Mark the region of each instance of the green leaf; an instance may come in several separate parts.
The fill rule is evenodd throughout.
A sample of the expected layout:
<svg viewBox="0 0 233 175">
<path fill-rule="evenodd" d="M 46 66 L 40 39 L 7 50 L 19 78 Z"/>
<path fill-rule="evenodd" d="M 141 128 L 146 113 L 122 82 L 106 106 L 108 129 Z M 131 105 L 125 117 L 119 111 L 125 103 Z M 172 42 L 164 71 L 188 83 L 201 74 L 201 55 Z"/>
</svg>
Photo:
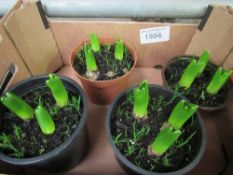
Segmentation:
<svg viewBox="0 0 233 175">
<path fill-rule="evenodd" d="M 172 127 L 168 127 L 160 131 L 154 140 L 151 145 L 151 149 L 152 153 L 157 154 L 155 155 L 159 156 L 163 154 L 172 146 L 181 134 L 181 131 L 179 130 L 174 130 L 174 132 Z"/>
<path fill-rule="evenodd" d="M 227 81 L 231 75 L 233 71 L 233 70 L 227 70 L 225 71 L 220 68 L 222 67 L 218 68 L 211 80 L 209 84 L 206 89 L 209 94 L 214 95 L 218 93 L 218 92 L 224 85 Z"/>
<path fill-rule="evenodd" d="M 90 35 L 90 39 L 91 47 L 94 52 L 99 52 L 100 50 L 100 44 L 99 39 L 95 33 L 91 32 Z"/>
<path fill-rule="evenodd" d="M 192 139 L 195 135 L 197 132 L 198 131 L 194 131 L 191 135 L 190 134 L 188 138 L 185 139 L 187 140 L 185 140 L 179 144 L 175 146 L 178 148 L 180 148 L 184 146 L 188 143 L 191 141 L 189 140 L 193 140 Z"/>
<path fill-rule="evenodd" d="M 56 101 L 56 102 L 59 107 L 63 107 L 67 105 L 68 101 L 68 94 L 66 89 L 63 83 L 57 75 L 53 74 L 49 74 L 49 78 L 50 79 L 46 80 L 46 84 L 49 88 L 52 93 L 53 96 Z"/>
<path fill-rule="evenodd" d="M 134 102 L 133 109 L 135 116 L 135 117 L 139 119 L 147 116 L 147 112 L 149 101 L 149 92 L 148 83 L 146 80 L 142 82 L 141 83 L 138 87 L 134 89 L 133 94 L 134 97 L 133 102 Z"/>
<path fill-rule="evenodd" d="M 199 75 L 203 72 L 208 62 L 210 55 L 208 50 L 205 50 L 202 54 L 198 60 L 193 59 L 189 64 L 184 71 L 180 80 L 179 83 L 180 86 L 185 88 L 187 89 L 191 86 L 193 82 L 196 78 Z"/>
<path fill-rule="evenodd" d="M 28 120 L 33 118 L 34 111 L 33 111 L 32 107 L 28 104 L 22 99 L 13 93 L 11 92 L 7 92 L 5 96 L 1 97 L 1 101 L 10 111 L 14 113 L 19 117 L 24 120 Z"/>
<path fill-rule="evenodd" d="M 84 47 L 84 51 L 86 63 L 87 69 L 89 71 L 97 71 L 98 69 L 97 67 L 95 58 L 91 49 L 89 46 L 89 44 L 88 46 L 85 42 Z"/>
<path fill-rule="evenodd" d="M 115 47 L 115 59 L 122 61 L 123 59 L 124 52 L 124 48 L 123 41 L 122 40 L 118 40 L 117 42 L 116 40 Z"/>
<path fill-rule="evenodd" d="M 11 139 L 9 136 L 4 133 L 1 133 L 0 136 L 0 148 L 4 149 L 8 149 L 8 151 L 11 150 L 9 151 L 13 153 L 9 153 L 9 155 L 14 157 L 21 158 L 25 155 L 24 154 L 23 150 L 20 150 L 18 149 L 12 144 Z"/>
<path fill-rule="evenodd" d="M 55 129 L 55 124 L 47 110 L 42 106 L 40 105 L 36 108 L 35 113 L 35 115 L 38 123 L 42 132 L 47 135 L 52 134 L 54 133 Z"/>
<path fill-rule="evenodd" d="M 180 80 L 179 83 L 180 86 L 185 88 L 188 89 L 191 85 L 197 76 L 199 72 L 197 61 L 194 58 L 189 65 L 188 65 L 184 71 Z"/>
<path fill-rule="evenodd" d="M 203 72 L 209 60 L 210 54 L 211 53 L 207 50 L 205 50 L 202 54 L 198 60 L 197 64 L 198 64 L 199 69 L 198 74 L 199 75 Z"/>
<path fill-rule="evenodd" d="M 191 104 L 187 104 L 185 100 L 180 100 L 173 109 L 168 120 L 168 122 L 172 127 L 176 129 L 180 129 L 197 110 L 198 109 L 198 105 L 190 103 Z"/>
</svg>

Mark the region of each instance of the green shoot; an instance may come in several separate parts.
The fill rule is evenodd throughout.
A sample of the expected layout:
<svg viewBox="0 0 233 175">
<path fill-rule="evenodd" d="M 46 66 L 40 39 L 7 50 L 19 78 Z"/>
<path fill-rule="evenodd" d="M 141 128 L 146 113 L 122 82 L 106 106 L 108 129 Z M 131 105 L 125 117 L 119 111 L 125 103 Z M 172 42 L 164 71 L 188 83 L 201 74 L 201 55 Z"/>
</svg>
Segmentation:
<svg viewBox="0 0 233 175">
<path fill-rule="evenodd" d="M 124 138 L 120 138 L 122 137 L 122 133 L 118 133 L 114 138 L 113 136 L 113 140 L 115 144 L 115 145 L 119 146 L 123 143 L 129 142 L 128 141 L 128 139 Z"/>
<path fill-rule="evenodd" d="M 136 148 L 135 149 L 135 145 L 131 144 L 132 143 L 127 142 L 127 150 L 125 152 L 127 153 L 125 155 L 126 157 L 129 156 L 134 153 Z"/>
<path fill-rule="evenodd" d="M 223 86 L 227 81 L 231 75 L 233 71 L 233 70 L 227 70 L 225 71 L 220 68 L 222 67 L 218 68 L 211 80 L 209 84 L 206 89 L 209 94 L 214 95 L 218 93 L 218 92 Z"/>
<path fill-rule="evenodd" d="M 74 108 L 76 112 L 79 113 L 80 113 L 81 101 L 81 97 L 80 96 L 76 97 L 77 96 L 72 96 L 68 103 L 66 107 L 66 110 L 72 112 L 72 111 Z"/>
<path fill-rule="evenodd" d="M 5 96 L 1 97 L 1 101 L 10 111 L 14 113 L 19 117 L 24 120 L 28 120 L 33 118 L 33 112 L 34 114 L 32 107 L 28 104 L 22 99 L 13 93 L 11 92 L 7 92 Z"/>
<path fill-rule="evenodd" d="M 122 134 L 123 133 L 118 133 L 118 135 L 116 135 L 113 139 L 115 144 L 118 145 L 119 143 L 120 138 Z"/>
<path fill-rule="evenodd" d="M 98 68 L 97 67 L 95 58 L 91 49 L 88 44 L 85 43 L 84 45 L 84 49 L 83 47 L 84 51 L 85 57 L 87 69 L 89 71 L 97 71 Z"/>
<path fill-rule="evenodd" d="M 133 110 L 134 112 L 135 118 L 139 119 L 143 118 L 147 116 L 147 112 L 149 101 L 149 90 L 147 81 L 145 80 L 144 82 L 143 80 L 139 86 L 140 87 L 135 88 L 133 92 L 133 98 L 134 96 L 133 102 L 134 102 L 133 106 Z"/>
<path fill-rule="evenodd" d="M 95 33 L 91 32 L 90 35 L 90 39 L 91 49 L 95 52 L 99 52 L 100 50 L 100 43 L 99 39 Z"/>
<path fill-rule="evenodd" d="M 199 69 L 198 75 L 200 75 L 204 70 L 209 60 L 210 54 L 211 53 L 207 50 L 204 50 L 204 51 L 198 60 L 197 65 L 198 63 Z"/>
<path fill-rule="evenodd" d="M 124 48 L 123 41 L 122 40 L 118 40 L 117 42 L 116 40 L 115 47 L 115 54 L 114 52 L 115 56 L 115 60 L 116 59 L 120 61 L 124 60 L 123 59 L 124 52 Z"/>
<path fill-rule="evenodd" d="M 45 148 L 43 147 L 42 146 L 39 150 L 39 154 L 41 155 L 45 152 Z"/>
<path fill-rule="evenodd" d="M 133 131 L 132 129 L 133 133 L 133 142 L 137 143 L 139 141 L 145 136 L 149 134 L 150 130 L 150 127 L 146 127 L 146 126 L 142 128 L 139 130 L 137 130 L 136 123 L 137 122 L 133 122 L 132 127 Z"/>
<path fill-rule="evenodd" d="M 71 100 L 71 104 L 73 104 L 74 109 L 75 107 L 76 112 L 80 112 L 80 108 L 81 98 L 79 95 L 78 98 L 74 96 L 74 98 L 73 96 Z"/>
<path fill-rule="evenodd" d="M 179 84 L 180 86 L 185 88 L 188 89 L 196 78 L 199 75 L 203 72 L 208 62 L 209 58 L 209 53 L 206 49 L 202 54 L 200 58 L 198 60 L 194 59 L 191 62 L 186 68 L 179 82 Z"/>
<path fill-rule="evenodd" d="M 76 55 L 77 59 L 78 57 L 83 63 L 85 60 L 83 53 L 82 55 L 81 52 L 78 50 L 77 50 Z"/>
<path fill-rule="evenodd" d="M 134 162 L 137 167 L 141 167 L 141 162 L 136 160 L 135 162 Z"/>
<path fill-rule="evenodd" d="M 180 100 L 173 109 L 168 120 L 168 122 L 172 127 L 176 129 L 180 129 L 185 123 L 197 110 L 198 109 L 198 105 L 190 103 L 191 104 L 187 104 L 185 100 Z"/>
<path fill-rule="evenodd" d="M 55 126 L 54 122 L 51 117 L 47 110 L 42 106 L 39 105 L 36 109 L 35 111 L 35 115 L 38 123 L 42 132 L 47 135 L 52 134 L 53 134 L 55 130 Z"/>
<path fill-rule="evenodd" d="M 181 131 L 179 130 L 173 130 L 173 129 L 171 126 L 160 131 L 154 140 L 151 145 L 151 150 L 152 154 L 159 156 L 165 153 L 175 142 L 181 134 Z"/>
<path fill-rule="evenodd" d="M 196 131 L 192 133 L 188 138 L 177 145 L 175 146 L 178 148 L 180 148 L 184 146 L 188 143 L 189 143 L 190 140 L 194 137 L 197 132 L 198 131 Z"/>
<path fill-rule="evenodd" d="M 187 89 L 190 87 L 194 80 L 197 76 L 199 72 L 197 61 L 194 58 L 189 65 L 187 67 L 182 75 L 181 80 L 180 78 L 179 84 L 181 87 L 185 87 Z"/>
<path fill-rule="evenodd" d="M 15 124 L 13 124 L 13 127 L 14 133 L 16 137 L 16 139 L 20 141 L 22 136 L 22 131 L 20 127 Z"/>
<path fill-rule="evenodd" d="M 51 90 L 52 94 L 55 99 L 57 104 L 59 107 L 63 107 L 67 105 L 68 101 L 68 94 L 66 89 L 63 83 L 57 75 L 53 74 L 49 74 L 49 78 L 50 79 L 46 80 L 46 84 L 49 88 Z"/>
<path fill-rule="evenodd" d="M 140 147 L 138 152 L 136 153 L 138 153 L 136 158 L 143 157 L 141 156 L 145 155 L 147 150 L 145 149 L 147 148 L 141 147 Z"/>
<path fill-rule="evenodd" d="M 162 160 L 162 164 L 163 166 L 168 167 L 172 166 L 171 162 L 169 161 L 171 161 L 168 157 L 168 155 L 165 155 Z"/>
<path fill-rule="evenodd" d="M 164 96 L 160 95 L 157 100 L 154 100 L 155 103 L 153 105 L 153 111 L 160 112 L 157 110 L 162 109 L 164 102 Z"/>
<path fill-rule="evenodd" d="M 5 149 L 7 149 L 13 152 L 13 153 L 10 154 L 10 155 L 18 158 L 22 158 L 24 156 L 24 152 L 22 150 L 18 150 L 11 142 L 11 140 L 9 136 L 8 136 L 4 133 L 3 132 L 0 136 L 0 148 Z"/>
<path fill-rule="evenodd" d="M 176 84 L 175 90 L 175 94 L 166 102 L 165 103 L 164 105 L 167 106 L 173 103 L 176 98 L 181 95 L 183 95 L 183 94 L 179 92 L 179 87 L 180 89 L 179 85 Z"/>
<path fill-rule="evenodd" d="M 50 106 L 51 105 L 47 105 L 49 114 L 50 114 L 52 118 L 54 118 L 58 115 L 60 107 L 56 105 Z M 67 109 L 68 104 L 66 107 Z M 43 106 L 42 104 L 41 106 Z"/>
</svg>

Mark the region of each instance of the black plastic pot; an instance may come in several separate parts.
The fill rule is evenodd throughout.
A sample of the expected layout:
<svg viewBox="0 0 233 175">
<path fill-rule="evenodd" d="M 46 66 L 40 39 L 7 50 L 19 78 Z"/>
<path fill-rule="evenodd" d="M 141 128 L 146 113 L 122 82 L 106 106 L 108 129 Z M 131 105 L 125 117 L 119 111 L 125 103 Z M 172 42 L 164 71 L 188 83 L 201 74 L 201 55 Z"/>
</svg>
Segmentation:
<svg viewBox="0 0 233 175">
<path fill-rule="evenodd" d="M 222 109 L 230 102 L 233 97 L 233 85 L 232 81 L 229 80 L 227 83 L 228 83 L 228 89 L 227 89 L 228 91 L 226 97 L 227 97 L 225 101 L 221 104 L 217 106 L 205 106 L 198 104 L 200 109 L 204 111 L 214 111 Z M 197 59 L 198 58 L 197 56 L 185 55 L 180 55 L 182 56 L 177 56 L 171 59 L 165 64 L 162 66 L 161 77 L 162 75 L 163 84 L 168 87 L 170 87 L 166 79 L 165 74 L 166 71 L 170 64 L 171 64 L 179 58 L 181 58 L 185 60 L 193 58 L 193 57 Z M 211 63 L 212 66 L 217 68 L 217 66 L 215 64 Z M 195 103 L 194 101 L 193 103 Z"/>
<path fill-rule="evenodd" d="M 107 137 L 110 144 L 120 165 L 126 172 L 130 174 L 147 175 L 160 175 L 158 174 L 167 175 L 180 175 L 185 174 L 194 168 L 198 163 L 202 157 L 205 150 L 206 144 L 206 135 L 204 126 L 203 121 L 199 113 L 197 111 L 197 120 L 195 128 L 197 128 L 197 138 L 199 138 L 197 142 L 196 153 L 193 160 L 189 164 L 182 168 L 178 170 L 170 172 L 162 172 L 164 173 L 158 172 L 152 172 L 138 167 L 125 158 L 123 154 L 119 151 L 115 144 L 114 144 L 111 132 L 111 120 L 118 106 L 121 102 L 124 96 L 129 92 L 133 90 L 133 89 L 138 86 L 134 86 L 121 93 L 117 98 L 113 101 L 108 109 L 106 116 L 105 127 L 107 133 Z M 156 85 L 149 85 L 150 91 L 150 92 L 157 93 L 166 97 L 170 97 L 174 95 L 174 91 L 162 86 Z M 179 95 L 178 100 L 183 99 L 187 100 L 188 101 L 184 96 L 180 96 Z"/>
<path fill-rule="evenodd" d="M 68 139 L 62 144 L 53 150 L 40 156 L 35 157 L 31 158 L 25 158 L 19 159 L 10 157 L 0 152 L 0 160 L 7 163 L 15 166 L 20 167 L 26 168 L 27 167 L 44 171 L 53 172 L 61 172 L 70 169 L 82 161 L 87 151 L 88 145 L 86 122 L 87 121 L 88 105 L 87 98 L 84 93 L 80 86 L 74 81 L 66 77 L 60 76 L 60 77 L 68 91 L 81 96 L 83 108 L 83 113 L 78 125 L 78 126 L 69 139 Z M 28 79 L 17 84 L 8 90 L 20 96 L 24 95 L 30 90 L 34 88 L 39 85 L 45 86 L 45 80 L 49 78 L 46 74 L 42 76 L 38 76 Z M 2 116 L 5 111 L 0 111 Z"/>
</svg>

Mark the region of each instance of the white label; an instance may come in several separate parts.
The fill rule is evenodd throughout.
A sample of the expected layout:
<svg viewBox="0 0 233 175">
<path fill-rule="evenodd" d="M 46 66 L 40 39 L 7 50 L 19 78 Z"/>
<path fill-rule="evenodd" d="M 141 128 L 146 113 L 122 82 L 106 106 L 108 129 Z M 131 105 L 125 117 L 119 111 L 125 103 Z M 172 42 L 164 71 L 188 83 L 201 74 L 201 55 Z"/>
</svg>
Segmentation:
<svg viewBox="0 0 233 175">
<path fill-rule="evenodd" d="M 160 42 L 169 41 L 170 37 L 170 26 L 161 26 L 163 27 L 158 27 L 143 29 L 140 30 L 140 40 L 141 44 L 155 43 Z"/>
</svg>

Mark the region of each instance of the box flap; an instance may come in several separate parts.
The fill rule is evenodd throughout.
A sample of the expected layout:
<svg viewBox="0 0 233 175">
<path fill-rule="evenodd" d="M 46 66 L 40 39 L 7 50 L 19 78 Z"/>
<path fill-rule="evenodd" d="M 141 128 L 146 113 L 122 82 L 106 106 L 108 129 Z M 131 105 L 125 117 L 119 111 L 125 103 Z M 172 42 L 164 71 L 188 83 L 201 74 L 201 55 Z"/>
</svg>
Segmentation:
<svg viewBox="0 0 233 175">
<path fill-rule="evenodd" d="M 211 54 L 211 61 L 218 65 L 222 65 L 225 69 L 233 68 L 233 53 L 229 54 L 228 58 L 226 60 L 225 58 L 233 46 L 233 12 L 232 8 L 224 6 L 214 6 L 212 10 L 207 10 L 206 13 L 210 13 L 208 19 L 204 18 L 203 17 L 204 22 L 202 21 L 192 39 L 185 53 L 187 54 L 200 55 L 203 51 L 205 49 L 209 49 Z M 208 16 L 208 15 L 209 14 L 205 15 L 203 16 Z M 202 24 L 203 26 L 200 25 Z"/>
<path fill-rule="evenodd" d="M 3 27 L 1 23 L 0 24 L 0 80 L 1 82 L 10 64 L 12 63 L 16 66 L 18 70 L 11 82 L 11 85 L 16 83 L 31 76 L 29 71 L 28 70 L 22 59 L 20 55 L 8 36 Z"/>
<path fill-rule="evenodd" d="M 47 20 L 42 11 L 42 6 L 39 0 L 36 2 L 30 2 L 24 5 L 19 8 L 12 11 L 4 22 L 4 26 L 23 58 L 29 69 L 32 75 L 42 74 L 55 71 L 63 65 L 59 51 L 57 47 L 56 42 L 50 29 Z"/>
</svg>

